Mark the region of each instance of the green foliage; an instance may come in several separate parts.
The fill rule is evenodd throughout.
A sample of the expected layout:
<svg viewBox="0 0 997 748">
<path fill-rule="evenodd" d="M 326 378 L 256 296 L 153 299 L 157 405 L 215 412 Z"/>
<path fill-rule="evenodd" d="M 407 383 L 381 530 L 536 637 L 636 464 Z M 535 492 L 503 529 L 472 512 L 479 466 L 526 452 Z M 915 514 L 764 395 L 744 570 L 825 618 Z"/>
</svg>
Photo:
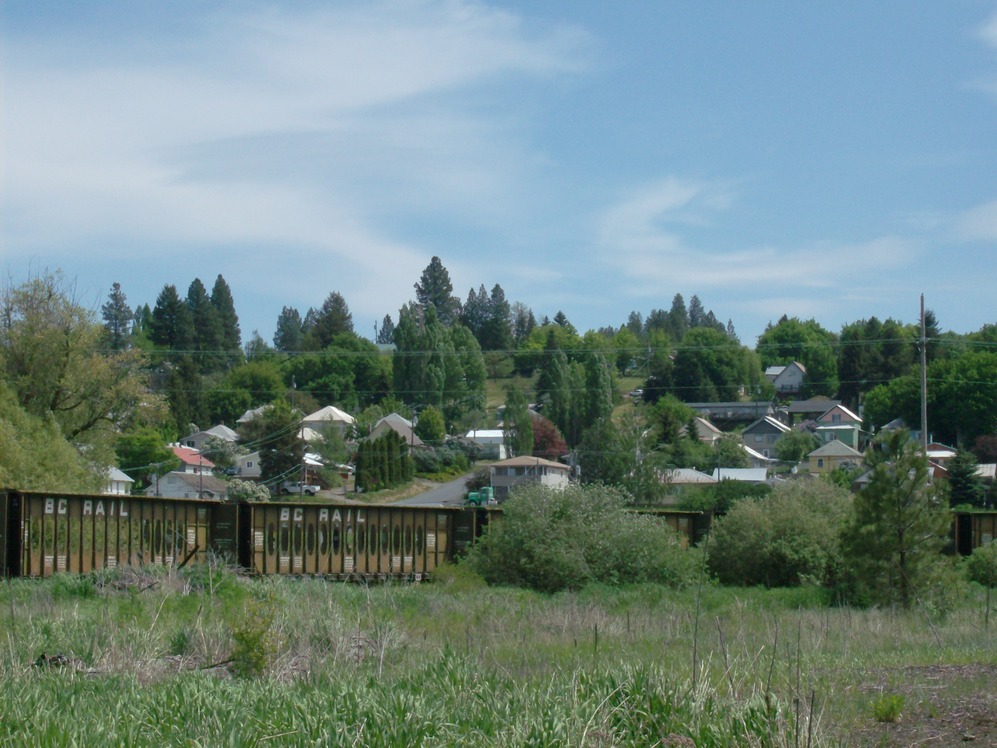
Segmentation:
<svg viewBox="0 0 997 748">
<path fill-rule="evenodd" d="M 811 431 L 795 429 L 781 435 L 774 444 L 775 455 L 780 461 L 795 464 L 800 462 L 811 452 L 819 446 L 818 439 Z"/>
<path fill-rule="evenodd" d="M 503 417 L 506 444 L 512 456 L 532 455 L 534 442 L 534 429 L 525 396 L 519 387 L 507 387 L 506 405 Z"/>
<path fill-rule="evenodd" d="M 764 498 L 738 501 L 725 515 L 715 520 L 708 546 L 708 564 L 711 571 L 722 584 L 749 586 L 794 586 L 809 582 L 825 585 L 833 581 L 841 563 L 839 536 L 847 516 L 851 501 L 848 491 L 820 481 L 799 480 L 781 483 Z"/>
<path fill-rule="evenodd" d="M 905 704 L 905 696 L 898 694 L 883 694 L 871 702 L 870 707 L 874 718 L 877 722 L 884 723 L 894 723 L 900 720 Z"/>
<path fill-rule="evenodd" d="M 712 485 L 690 491 L 684 494 L 679 504 L 679 508 L 686 510 L 701 511 L 710 511 L 722 514 L 728 511 L 738 502 L 743 499 L 762 498 L 768 495 L 772 491 L 771 487 L 765 484 L 753 484 L 728 479 L 724 479 Z"/>
<path fill-rule="evenodd" d="M 951 506 L 967 505 L 974 507 L 983 507 L 986 502 L 986 488 L 981 477 L 977 473 L 978 463 L 976 457 L 970 452 L 959 450 L 946 466 L 948 474 L 949 500 Z"/>
<path fill-rule="evenodd" d="M 134 488 L 140 489 L 147 485 L 149 476 L 164 475 L 179 466 L 179 460 L 170 449 L 165 446 L 165 440 L 160 432 L 147 426 L 137 428 L 120 435 L 115 445 L 118 466 L 136 482 Z"/>
<path fill-rule="evenodd" d="M 997 543 L 991 542 L 985 545 L 977 547 L 965 560 L 965 569 L 967 578 L 971 581 L 989 589 L 997 589 Z"/>
<path fill-rule="evenodd" d="M 523 586 L 546 592 L 579 588 L 594 582 L 611 584 L 653 582 L 680 587 L 694 580 L 697 564 L 695 552 L 681 548 L 676 534 L 653 518 L 629 513 L 624 508 L 628 497 L 617 489 L 601 486 L 573 486 L 557 491 L 538 486 L 531 486 L 513 493 L 504 504 L 503 519 L 490 525 L 486 534 L 470 552 L 466 562 L 491 584 Z"/>
<path fill-rule="evenodd" d="M 721 331 L 710 327 L 694 327 L 685 335 L 675 354 L 672 371 L 672 389 L 677 397 L 686 402 L 709 402 L 738 400 L 742 386 L 757 384 L 758 368 L 750 366 L 749 359 L 755 355 Z M 754 371 L 755 381 L 748 381 Z"/>
<path fill-rule="evenodd" d="M 442 413 L 436 408 L 430 405 L 423 408 L 419 414 L 417 423 L 415 429 L 415 433 L 425 442 L 432 444 L 438 444 L 442 442 L 446 435 L 446 429 L 444 419 Z"/>
<path fill-rule="evenodd" d="M 789 318 L 783 316 L 776 325 L 769 325 L 758 339 L 756 349 L 760 357 L 762 369 L 775 365 L 787 365 L 795 361 L 803 365 L 806 370 L 803 396 L 833 395 L 838 387 L 837 361 L 835 353 L 836 337 L 813 319 L 802 321 L 797 317 Z"/>
<path fill-rule="evenodd" d="M 98 471 L 86 462 L 75 448 L 64 439 L 53 416 L 40 417 L 29 414 L 18 403 L 14 395 L 4 382 L 0 380 L 0 486 L 28 490 L 72 491 L 91 492 L 99 490 L 105 481 Z"/>
<path fill-rule="evenodd" d="M 31 279 L 17 287 L 5 287 L 0 293 L 0 375 L 24 411 L 37 418 L 54 421 L 64 440 L 87 447 L 87 458 L 96 463 L 111 464 L 112 448 L 118 426 L 128 421 L 149 397 L 142 353 L 136 350 L 104 351 L 106 331 L 96 320 L 94 313 L 76 300 L 73 289 L 59 273 L 49 273 Z"/>
<path fill-rule="evenodd" d="M 257 445 L 260 457 L 261 481 L 274 484 L 282 480 L 299 479 L 303 456 L 303 446 L 299 435 L 300 423 L 298 414 L 291 410 L 290 406 L 284 401 L 277 401 L 263 409 L 259 415 L 240 427 L 241 435 L 240 442 Z"/>
<path fill-rule="evenodd" d="M 848 574 L 843 592 L 857 602 L 911 606 L 916 599 L 926 600 L 934 590 L 941 590 L 940 577 L 945 574 L 947 563 L 941 552 L 949 533 L 951 521 L 947 503 L 929 481 L 927 459 L 905 429 L 881 435 L 866 454 L 866 466 L 872 472 L 869 482 L 856 496 L 843 537 L 843 546 Z"/>
<path fill-rule="evenodd" d="M 411 481 L 414 470 L 413 459 L 409 452 L 408 444 L 394 431 L 388 431 L 374 439 L 367 439 L 359 443 L 356 461 L 355 485 L 358 490 L 369 492 L 393 487 Z"/>
<path fill-rule="evenodd" d="M 262 676 L 272 666 L 284 644 L 284 638 L 278 626 L 279 601 L 270 589 L 247 600 L 240 618 L 231 627 L 231 634 L 234 644 L 231 656 L 233 672 L 239 676 L 249 678 Z"/>
</svg>

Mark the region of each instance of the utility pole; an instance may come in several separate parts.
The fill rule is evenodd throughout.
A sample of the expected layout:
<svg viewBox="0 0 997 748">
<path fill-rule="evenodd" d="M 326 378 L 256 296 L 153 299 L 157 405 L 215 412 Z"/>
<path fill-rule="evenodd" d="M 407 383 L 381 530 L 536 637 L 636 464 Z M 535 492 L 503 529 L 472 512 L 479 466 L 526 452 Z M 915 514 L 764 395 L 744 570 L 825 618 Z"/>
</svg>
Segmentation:
<svg viewBox="0 0 997 748">
<path fill-rule="evenodd" d="M 926 328 L 925 315 L 924 294 L 922 293 L 920 297 L 920 358 L 921 380 L 921 442 L 925 457 L 927 459 L 928 446 L 927 401 L 926 352 Z"/>
</svg>

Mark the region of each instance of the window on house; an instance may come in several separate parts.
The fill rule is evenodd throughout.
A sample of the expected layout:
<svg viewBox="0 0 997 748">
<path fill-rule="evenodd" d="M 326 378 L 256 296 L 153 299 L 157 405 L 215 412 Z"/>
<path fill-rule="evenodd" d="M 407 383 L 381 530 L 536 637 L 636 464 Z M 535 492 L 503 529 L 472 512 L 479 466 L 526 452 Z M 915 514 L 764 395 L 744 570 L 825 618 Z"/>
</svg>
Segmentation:
<svg viewBox="0 0 997 748">
<path fill-rule="evenodd" d="M 754 439 L 756 443 L 758 443 L 762 442 L 764 436 L 760 435 L 755 435 Z"/>
<path fill-rule="evenodd" d="M 248 468 L 252 468 L 253 466 L 253 461 L 247 461 L 246 466 Z"/>
<path fill-rule="evenodd" d="M 823 468 L 824 466 L 824 459 L 822 458 L 818 458 L 817 464 L 818 468 Z"/>
</svg>

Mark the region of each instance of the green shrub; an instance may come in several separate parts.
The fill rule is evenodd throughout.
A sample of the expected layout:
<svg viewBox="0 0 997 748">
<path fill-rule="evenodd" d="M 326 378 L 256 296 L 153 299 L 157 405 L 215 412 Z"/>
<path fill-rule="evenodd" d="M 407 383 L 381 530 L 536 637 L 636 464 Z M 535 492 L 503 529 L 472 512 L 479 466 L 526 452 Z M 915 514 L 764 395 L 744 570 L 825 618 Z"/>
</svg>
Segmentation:
<svg viewBox="0 0 997 748">
<path fill-rule="evenodd" d="M 276 659 L 283 644 L 282 632 L 277 627 L 278 602 L 272 590 L 268 590 L 247 601 L 241 618 L 230 628 L 234 645 L 231 656 L 233 673 L 245 677 L 256 677 L 265 674 Z"/>
<path fill-rule="evenodd" d="M 760 585 L 771 587 L 798 585 L 807 582 L 830 583 L 841 563 L 839 535 L 845 521 L 850 501 L 849 492 L 824 481 L 797 480 L 780 484 L 766 497 L 738 502 L 724 517 L 715 520 L 708 546 L 708 567 L 722 584 L 749 586 Z"/>
<path fill-rule="evenodd" d="M 882 723 L 895 723 L 900 719 L 905 703 L 905 699 L 902 695 L 896 694 L 883 694 L 872 702 L 871 707 L 875 721 Z"/>
<path fill-rule="evenodd" d="M 580 588 L 594 582 L 611 584 L 652 582 L 681 586 L 694 580 L 697 566 L 697 553 L 681 547 L 677 534 L 654 517 L 631 514 L 624 509 L 629 497 L 617 489 L 596 484 L 556 490 L 534 485 L 514 492 L 504 504 L 502 519 L 491 524 L 486 534 L 470 552 L 466 562 L 489 583 L 521 586 L 548 592 Z"/>
</svg>

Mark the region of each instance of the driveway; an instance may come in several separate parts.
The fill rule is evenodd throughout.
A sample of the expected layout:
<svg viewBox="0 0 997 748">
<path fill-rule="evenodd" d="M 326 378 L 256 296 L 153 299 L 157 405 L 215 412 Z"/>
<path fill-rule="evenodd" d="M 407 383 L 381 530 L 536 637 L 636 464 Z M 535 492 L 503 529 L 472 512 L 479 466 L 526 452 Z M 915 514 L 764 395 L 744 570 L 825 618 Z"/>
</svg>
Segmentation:
<svg viewBox="0 0 997 748">
<path fill-rule="evenodd" d="M 473 475 L 469 473 L 456 479 L 440 485 L 426 492 L 393 503 L 393 505 L 410 506 L 463 505 L 466 488 L 466 482 Z"/>
</svg>

